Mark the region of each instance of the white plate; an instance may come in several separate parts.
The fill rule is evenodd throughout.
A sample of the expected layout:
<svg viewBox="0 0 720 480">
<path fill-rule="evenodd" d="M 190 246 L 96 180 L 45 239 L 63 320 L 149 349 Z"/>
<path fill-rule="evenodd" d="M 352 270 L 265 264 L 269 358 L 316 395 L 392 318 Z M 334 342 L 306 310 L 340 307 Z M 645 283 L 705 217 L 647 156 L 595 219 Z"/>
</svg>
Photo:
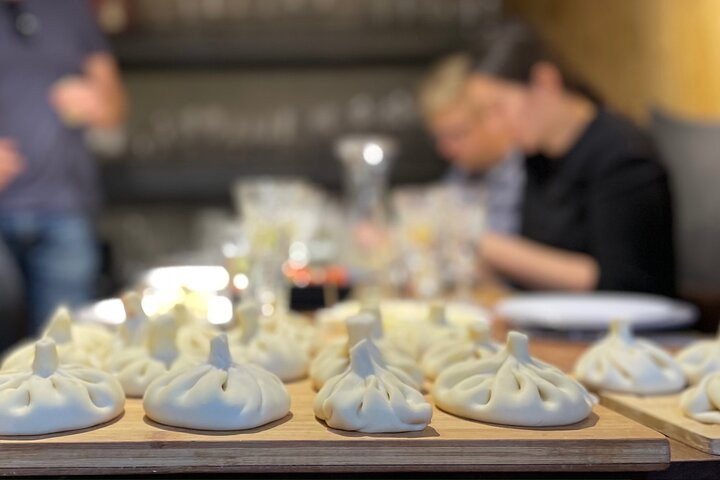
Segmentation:
<svg viewBox="0 0 720 480">
<path fill-rule="evenodd" d="M 659 296 L 645 294 L 609 293 L 576 294 L 542 293 L 517 295 L 501 302 L 494 308 L 497 314 L 507 319 L 513 326 L 531 328 L 544 328 L 558 330 L 580 330 L 591 331 L 607 329 L 612 320 L 619 319 L 627 321 L 636 329 L 660 329 L 681 327 L 692 323 L 697 315 L 697 309 L 693 305 Z"/>
</svg>

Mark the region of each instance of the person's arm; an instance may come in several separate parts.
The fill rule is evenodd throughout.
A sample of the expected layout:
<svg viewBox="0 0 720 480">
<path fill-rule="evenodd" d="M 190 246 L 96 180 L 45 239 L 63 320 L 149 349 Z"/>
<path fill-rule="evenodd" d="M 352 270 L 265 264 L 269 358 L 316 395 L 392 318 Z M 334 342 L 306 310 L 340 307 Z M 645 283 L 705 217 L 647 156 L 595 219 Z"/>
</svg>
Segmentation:
<svg viewBox="0 0 720 480">
<path fill-rule="evenodd" d="M 480 246 L 482 259 L 494 271 L 524 287 L 538 289 L 581 291 L 589 291 L 597 286 L 599 279 L 599 265 L 591 256 L 550 247 L 518 236 L 488 232 L 483 235 Z"/>
<path fill-rule="evenodd" d="M 0 191 L 2 191 L 17 175 L 21 173 L 24 167 L 24 163 L 15 143 L 12 139 L 0 137 Z"/>
<path fill-rule="evenodd" d="M 51 92 L 51 100 L 62 117 L 69 123 L 96 128 L 105 129 L 116 127 L 124 121 L 127 109 L 126 96 L 115 61 L 109 53 L 94 53 L 86 59 L 82 76 L 64 79 L 54 86 Z"/>
</svg>

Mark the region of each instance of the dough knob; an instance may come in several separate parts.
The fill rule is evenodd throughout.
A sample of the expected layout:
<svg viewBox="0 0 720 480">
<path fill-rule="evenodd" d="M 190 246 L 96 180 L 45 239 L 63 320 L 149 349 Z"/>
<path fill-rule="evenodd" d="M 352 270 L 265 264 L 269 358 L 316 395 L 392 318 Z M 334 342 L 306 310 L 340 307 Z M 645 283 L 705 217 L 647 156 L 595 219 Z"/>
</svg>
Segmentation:
<svg viewBox="0 0 720 480">
<path fill-rule="evenodd" d="M 241 304 L 235 311 L 236 321 L 241 330 L 240 342 L 244 344 L 248 343 L 257 336 L 260 326 L 260 311 L 256 304 L 252 303 Z"/>
<path fill-rule="evenodd" d="M 351 316 L 346 319 L 346 325 L 348 333 L 348 345 L 351 349 L 360 342 L 373 337 L 373 334 L 376 327 L 376 321 L 374 316 L 366 311 L 358 314 Z"/>
<path fill-rule="evenodd" d="M 72 342 L 72 320 L 68 308 L 60 305 L 54 313 L 51 318 L 45 333 L 45 337 L 51 338 L 58 344 L 64 344 Z"/>
<path fill-rule="evenodd" d="M 521 362 L 530 362 L 531 358 L 529 352 L 529 343 L 528 336 L 519 332 L 512 331 L 507 334 L 506 347 L 507 351 Z"/>
<path fill-rule="evenodd" d="M 59 362 L 56 345 L 52 339 L 48 338 L 45 338 L 38 341 L 35 345 L 35 354 L 32 367 L 34 374 L 43 377 L 48 377 L 54 373 L 57 369 Z"/>
<path fill-rule="evenodd" d="M 232 359 L 229 348 L 228 343 L 227 335 L 223 333 L 212 339 L 210 345 L 209 363 L 219 369 L 228 370 L 232 365 Z"/>
</svg>

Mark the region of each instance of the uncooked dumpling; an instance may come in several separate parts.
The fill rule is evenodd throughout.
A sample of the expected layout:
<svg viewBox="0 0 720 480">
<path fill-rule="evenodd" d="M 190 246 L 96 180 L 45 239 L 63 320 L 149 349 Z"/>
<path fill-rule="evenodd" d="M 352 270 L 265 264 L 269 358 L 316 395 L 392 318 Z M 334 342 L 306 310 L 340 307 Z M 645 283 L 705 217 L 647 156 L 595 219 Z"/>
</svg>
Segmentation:
<svg viewBox="0 0 720 480">
<path fill-rule="evenodd" d="M 121 298 L 126 315 L 125 321 L 119 326 L 116 344 L 116 348 L 133 347 L 138 347 L 144 345 L 147 339 L 149 320 L 142 307 L 141 303 L 142 297 L 134 291 L 128 291 Z"/>
<path fill-rule="evenodd" d="M 370 312 L 366 311 L 350 317 L 346 321 L 348 340 L 344 342 L 330 344 L 323 348 L 313 360 L 310 366 L 310 377 L 316 390 L 321 388 L 331 378 L 342 373 L 348 368 L 350 361 L 350 351 L 352 347 L 364 339 L 372 339 L 375 348 L 379 350 L 388 369 L 402 380 L 418 390 L 422 389 L 423 379 L 422 373 L 412 358 L 382 342 L 382 327 L 378 318 Z"/>
<path fill-rule="evenodd" d="M 509 332 L 505 347 L 494 355 L 486 358 L 458 363 L 447 368 L 436 379 L 432 393 L 438 407 L 452 414 L 476 420 L 507 425 L 540 427 L 565 425 L 579 422 L 590 415 L 595 400 L 583 386 L 555 367 L 529 357 L 528 336 L 517 332 Z"/>
<path fill-rule="evenodd" d="M 73 323 L 69 310 L 62 305 L 53 314 L 43 334 L 43 338 L 50 338 L 55 342 L 61 363 L 69 363 L 85 365 L 99 368 L 110 350 L 112 336 L 100 327 L 94 328 L 88 325 L 78 325 Z M 28 343 L 11 352 L 2 363 L 2 370 L 16 368 L 29 367 L 32 363 L 35 353 L 35 343 Z"/>
<path fill-rule="evenodd" d="M 468 339 L 462 339 L 450 338 L 443 340 L 428 348 L 422 358 L 421 365 L 424 376 L 430 380 L 434 380 L 441 371 L 454 364 L 468 360 L 485 358 L 494 354 L 499 350 L 500 346 L 491 340 L 489 327 L 485 321 L 476 321 L 468 326 Z"/>
<path fill-rule="evenodd" d="M 705 376 L 696 386 L 690 388 L 681 395 L 680 402 L 680 406 L 684 414 L 702 423 L 716 424 L 720 424 L 720 372 L 716 372 Z"/>
<path fill-rule="evenodd" d="M 148 385 L 155 379 L 174 368 L 184 368 L 194 363 L 187 357 L 180 355 L 175 345 L 176 327 L 174 318 L 167 316 L 161 316 L 150 323 L 145 346 L 131 347 L 116 351 L 108 359 L 105 369 L 116 376 L 128 397 L 142 397 Z"/>
<path fill-rule="evenodd" d="M 429 311 L 426 319 L 421 318 L 414 322 L 406 322 L 391 332 L 390 339 L 394 344 L 403 349 L 419 362 L 427 350 L 438 343 L 450 340 L 462 340 L 466 338 L 465 333 L 459 328 L 450 324 L 447 319 L 445 305 L 440 302 L 434 302 L 429 305 Z"/>
<path fill-rule="evenodd" d="M 309 359 L 305 349 L 296 342 L 291 336 L 285 335 L 282 331 L 268 332 L 260 328 L 260 310 L 255 304 L 247 303 L 237 308 L 236 315 L 241 326 L 238 339 L 231 343 L 230 350 L 234 359 L 239 362 L 249 362 L 258 365 L 275 374 L 283 381 L 294 381 L 306 377 L 309 365 Z"/>
<path fill-rule="evenodd" d="M 328 380 L 316 396 L 314 403 L 314 414 L 332 428 L 370 433 L 386 433 L 424 430 L 432 418 L 432 407 L 418 390 L 409 385 L 388 369 L 377 349 L 369 339 L 362 339 L 350 351 L 350 364 L 345 372 Z"/>
<path fill-rule="evenodd" d="M 125 397 L 122 388 L 115 378 L 108 374 L 99 370 L 84 366 L 60 363 L 56 346 L 52 339 L 44 338 L 33 345 L 34 352 L 32 366 L 0 372 L 0 435 L 37 435 L 86 428 L 112 420 L 123 412 Z"/>
<path fill-rule="evenodd" d="M 627 323 L 615 321 L 611 326 L 608 335 L 590 347 L 580 358 L 575 366 L 575 377 L 593 390 L 604 390 L 647 395 L 671 393 L 681 390 L 685 384 L 685 377 L 679 365 L 672 356 L 653 343 L 634 337 Z"/>
<path fill-rule="evenodd" d="M 694 342 L 677 354 L 676 358 L 691 385 L 697 384 L 708 374 L 720 371 L 720 331 L 716 339 L 710 340 L 705 340 Z"/>
<path fill-rule="evenodd" d="M 262 326 L 264 330 L 271 332 L 280 333 L 284 336 L 288 337 L 302 347 L 308 357 L 312 357 L 319 349 L 321 342 L 321 338 L 318 331 L 305 316 L 292 312 L 287 311 L 283 312 L 278 311 L 271 316 L 266 318 L 266 322 Z"/>
<path fill-rule="evenodd" d="M 147 416 L 156 422 L 173 426 L 206 430 L 237 430 L 254 428 L 285 417 L 290 409 L 290 396 L 279 378 L 273 374 L 256 365 L 233 362 L 229 351 L 227 336 L 223 334 L 212 340 L 210 353 L 207 362 L 187 369 L 168 372 L 151 383 L 144 396 L 143 405 Z"/>
<path fill-rule="evenodd" d="M 178 304 L 166 315 L 170 315 L 174 317 L 177 325 L 179 326 L 176 341 L 178 349 L 182 354 L 194 357 L 205 358 L 209 355 L 211 340 L 221 333 L 220 329 L 206 321 L 202 322 L 195 320 L 188 320 L 187 316 L 189 313 L 187 307 L 182 304 Z"/>
</svg>

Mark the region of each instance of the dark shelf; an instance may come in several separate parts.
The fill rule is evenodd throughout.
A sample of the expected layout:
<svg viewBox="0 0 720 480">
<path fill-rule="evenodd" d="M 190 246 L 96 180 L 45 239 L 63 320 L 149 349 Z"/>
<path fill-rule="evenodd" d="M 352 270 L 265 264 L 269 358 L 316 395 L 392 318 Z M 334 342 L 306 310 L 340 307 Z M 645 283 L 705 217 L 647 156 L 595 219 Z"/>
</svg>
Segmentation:
<svg viewBox="0 0 720 480">
<path fill-rule="evenodd" d="M 124 68 L 234 68 L 238 67 L 273 68 L 324 66 L 423 65 L 445 53 L 461 48 L 469 40 L 467 35 L 456 29 L 436 31 L 430 30 L 335 31 L 331 29 L 315 31 L 285 29 L 276 31 L 261 29 L 237 29 L 233 30 L 192 31 L 139 31 L 117 35 L 112 38 L 114 50 Z"/>
<path fill-rule="evenodd" d="M 230 189 L 235 180 L 242 177 L 263 175 L 296 176 L 306 178 L 330 191 L 340 191 L 342 181 L 340 165 L 331 150 L 331 141 L 292 146 L 257 149 L 234 153 L 217 151 L 190 152 L 142 161 L 129 158 L 102 165 L 101 171 L 104 190 L 108 203 L 112 205 L 132 203 L 136 204 L 174 202 L 186 204 L 230 204 Z M 447 169 L 447 164 L 436 155 L 431 144 L 425 135 L 411 132 L 397 137 L 401 145 L 401 153 L 393 167 L 391 183 L 421 183 L 439 179 Z"/>
</svg>

